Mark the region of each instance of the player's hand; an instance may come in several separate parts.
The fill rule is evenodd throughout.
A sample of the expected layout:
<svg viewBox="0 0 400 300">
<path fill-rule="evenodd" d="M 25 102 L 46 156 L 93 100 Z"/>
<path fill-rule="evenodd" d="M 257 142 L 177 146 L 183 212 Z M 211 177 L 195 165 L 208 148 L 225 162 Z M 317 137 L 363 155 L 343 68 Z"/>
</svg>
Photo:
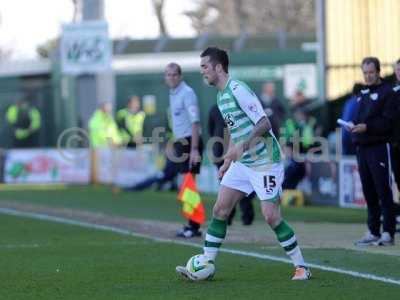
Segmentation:
<svg viewBox="0 0 400 300">
<path fill-rule="evenodd" d="M 367 131 L 367 125 L 364 123 L 359 123 L 361 124 L 354 125 L 354 126 L 351 130 L 352 133 L 363 133 Z"/>
<path fill-rule="evenodd" d="M 242 156 L 243 152 L 242 147 L 236 145 L 229 148 L 227 153 L 225 154 L 224 159 L 231 161 L 236 161 Z"/>
<path fill-rule="evenodd" d="M 220 181 L 223 177 L 225 173 L 228 169 L 231 163 L 231 161 L 226 159 L 225 158 L 223 165 L 219 168 L 218 173 L 218 178 Z"/>
<path fill-rule="evenodd" d="M 190 167 L 194 166 L 198 163 L 200 163 L 201 159 L 200 154 L 198 150 L 199 149 L 191 149 L 189 160 L 189 165 Z"/>
</svg>

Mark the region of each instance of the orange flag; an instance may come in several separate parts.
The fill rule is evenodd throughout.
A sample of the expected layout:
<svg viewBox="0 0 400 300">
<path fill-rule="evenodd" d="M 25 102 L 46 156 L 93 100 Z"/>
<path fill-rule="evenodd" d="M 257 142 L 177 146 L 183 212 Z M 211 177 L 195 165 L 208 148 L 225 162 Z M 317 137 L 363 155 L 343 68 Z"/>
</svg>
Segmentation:
<svg viewBox="0 0 400 300">
<path fill-rule="evenodd" d="M 206 218 L 204 206 L 201 200 L 200 194 L 198 193 L 195 180 L 191 173 L 187 173 L 184 177 L 178 196 L 178 198 L 183 204 L 182 208 L 182 212 L 184 216 L 188 219 L 200 224 L 202 224 L 205 222 Z"/>
</svg>

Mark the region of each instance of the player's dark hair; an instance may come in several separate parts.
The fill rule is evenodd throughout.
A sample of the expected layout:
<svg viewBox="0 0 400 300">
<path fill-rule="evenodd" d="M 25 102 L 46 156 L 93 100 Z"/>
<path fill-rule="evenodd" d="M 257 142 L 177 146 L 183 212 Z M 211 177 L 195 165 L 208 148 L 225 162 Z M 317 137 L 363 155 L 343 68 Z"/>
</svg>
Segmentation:
<svg viewBox="0 0 400 300">
<path fill-rule="evenodd" d="M 220 49 L 217 47 L 209 47 L 203 51 L 200 56 L 200 57 L 204 57 L 209 56 L 210 60 L 214 67 L 218 64 L 221 64 L 222 67 L 225 72 L 228 73 L 229 62 L 229 58 L 227 52 L 224 50 Z"/>
<path fill-rule="evenodd" d="M 376 57 L 365 57 L 362 61 L 361 67 L 362 66 L 366 64 L 372 64 L 370 63 L 374 64 L 375 68 L 378 73 L 380 72 L 380 62 L 378 58 Z"/>
</svg>

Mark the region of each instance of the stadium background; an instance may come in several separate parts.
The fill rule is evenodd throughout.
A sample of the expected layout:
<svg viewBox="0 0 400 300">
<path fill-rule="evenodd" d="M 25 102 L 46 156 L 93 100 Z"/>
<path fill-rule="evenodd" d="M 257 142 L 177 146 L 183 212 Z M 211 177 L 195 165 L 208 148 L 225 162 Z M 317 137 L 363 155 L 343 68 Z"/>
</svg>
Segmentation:
<svg viewBox="0 0 400 300">
<path fill-rule="evenodd" d="M 61 294 L 67 299 L 84 299 L 86 292 L 96 294 L 96 300 L 136 295 L 137 299 L 200 298 L 207 297 L 225 299 L 231 290 L 236 298 L 264 298 L 275 294 L 276 299 L 298 298 L 299 293 L 306 298 L 397 299 L 400 281 L 398 248 L 365 250 L 355 249 L 351 243 L 364 231 L 365 211 L 350 207 L 365 207 L 354 157 L 312 163 L 309 185 L 301 187 L 307 197 L 306 207 L 284 207 L 284 214 L 294 223 L 305 246 L 305 254 L 316 267 L 316 280 L 301 290 L 280 280 L 287 270 L 277 263 L 268 264 L 268 275 L 262 265 L 248 257 L 238 258 L 224 253 L 221 258 L 228 267 L 221 271 L 218 294 L 208 285 L 193 287 L 183 286 L 168 273 L 174 264 L 193 253 L 175 243 L 170 249 L 156 241 L 114 236 L 63 225 L 50 226 L 46 222 L 2 216 L 0 251 L 4 258 L 1 263 L 4 273 L 0 279 L 11 299 L 27 295 L 44 299 L 54 299 Z M 363 56 L 374 55 L 381 58 L 384 76 L 393 77 L 392 65 L 400 54 L 400 2 L 395 0 L 315 0 L 317 30 L 315 34 L 283 33 L 255 36 L 224 36 L 210 35 L 191 39 L 165 38 L 150 40 L 113 40 L 112 83 L 111 93 L 116 109 L 124 107 L 130 94 L 138 94 L 154 113 L 147 117 L 144 136 L 150 135 L 153 127 L 166 125 L 167 89 L 164 84 L 163 71 L 165 64 L 172 60 L 182 63 L 185 79 L 199 95 L 202 127 L 207 139 L 205 128 L 208 110 L 215 98 L 215 92 L 203 84 L 198 69 L 197 61 L 200 50 L 208 45 L 218 45 L 230 51 L 232 60 L 232 72 L 249 83 L 256 92 L 264 81 L 273 80 L 277 85 L 277 96 L 285 100 L 285 68 L 296 64 L 315 71 L 312 113 L 323 127 L 325 137 L 336 128 L 336 121 L 354 83 L 362 80 L 359 64 Z M 114 195 L 108 187 L 113 181 L 155 173 L 154 153 L 148 148 L 144 157 L 131 152 L 120 154 L 121 179 L 113 173 L 112 154 L 106 150 L 100 153 L 99 177 L 104 186 L 92 185 L 87 149 L 79 148 L 66 151 L 80 160 L 64 178 L 83 181 L 77 186 L 62 185 L 63 179 L 52 180 L 50 175 L 36 174 L 33 186 L 24 179 L 11 180 L 0 186 L 2 213 L 16 214 L 9 211 L 18 210 L 24 217 L 44 219 L 49 216 L 71 218 L 79 222 L 108 225 L 110 231 L 124 230 L 170 241 L 170 234 L 181 221 L 174 193 L 145 192 L 136 194 L 122 193 Z M 43 123 L 40 133 L 40 154 L 68 165 L 68 160 L 58 155 L 65 149 L 57 149 L 57 140 L 68 128 L 85 127 L 88 117 L 99 102 L 109 97 L 110 92 L 99 94 L 92 74 L 69 75 L 62 72 L 60 57 L 57 53 L 52 58 L 29 61 L 0 61 L 0 113 L 3 117 L 7 107 L 23 96 L 31 95 L 42 114 Z M 283 254 L 271 246 L 273 241 L 263 239 L 264 229 L 259 215 L 254 225 L 255 235 L 240 226 L 232 229 L 234 238 L 227 243 L 237 251 L 265 253 L 274 257 Z M 11 150 L 10 128 L 0 120 L 0 172 L 3 183 L 7 175 L 6 160 L 14 155 L 15 161 L 37 157 L 33 151 L 29 154 Z M 209 215 L 214 199 L 216 185 L 214 168 L 206 161 L 203 173 L 199 178 L 199 186 Z M 255 291 L 263 289 L 268 281 L 268 294 L 242 294 L 244 290 Z M 140 221 L 153 231 L 135 227 L 135 221 Z M 254 277 L 242 268 L 246 264 L 256 271 Z M 345 199 L 348 195 L 349 203 L 340 203 L 339 199 Z M 31 215 L 32 211 L 47 215 Z M 159 256 L 164 250 L 169 256 Z"/>
</svg>

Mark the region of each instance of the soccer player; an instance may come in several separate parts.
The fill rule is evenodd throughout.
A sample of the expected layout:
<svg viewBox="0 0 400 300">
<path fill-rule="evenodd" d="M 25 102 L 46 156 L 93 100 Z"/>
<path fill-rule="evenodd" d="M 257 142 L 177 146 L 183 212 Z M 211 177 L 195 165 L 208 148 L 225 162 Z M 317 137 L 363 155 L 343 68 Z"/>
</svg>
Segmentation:
<svg viewBox="0 0 400 300">
<path fill-rule="evenodd" d="M 281 152 L 280 147 L 271 129 L 271 125 L 263 109 L 259 100 L 254 93 L 245 83 L 231 78 L 228 73 L 229 58 L 225 51 L 215 47 L 209 47 L 201 55 L 201 72 L 206 83 L 218 88 L 217 103 L 230 132 L 230 143 L 229 148 L 224 158 L 224 163 L 219 170 L 219 176 L 222 180 L 216 203 L 213 209 L 213 217 L 209 225 L 205 239 L 204 248 L 204 255 L 210 260 L 215 261 L 219 249 L 224 240 L 227 230 L 227 219 L 232 209 L 239 200 L 254 191 L 261 201 L 262 212 L 267 222 L 275 233 L 280 244 L 291 259 L 295 267 L 295 273 L 291 280 L 308 280 L 312 275 L 305 263 L 293 230 L 281 215 L 279 202 L 282 189 L 281 187 L 284 177 L 284 168 L 281 158 Z M 191 278 L 186 269 L 178 265 L 175 270 L 186 277 Z"/>
</svg>

